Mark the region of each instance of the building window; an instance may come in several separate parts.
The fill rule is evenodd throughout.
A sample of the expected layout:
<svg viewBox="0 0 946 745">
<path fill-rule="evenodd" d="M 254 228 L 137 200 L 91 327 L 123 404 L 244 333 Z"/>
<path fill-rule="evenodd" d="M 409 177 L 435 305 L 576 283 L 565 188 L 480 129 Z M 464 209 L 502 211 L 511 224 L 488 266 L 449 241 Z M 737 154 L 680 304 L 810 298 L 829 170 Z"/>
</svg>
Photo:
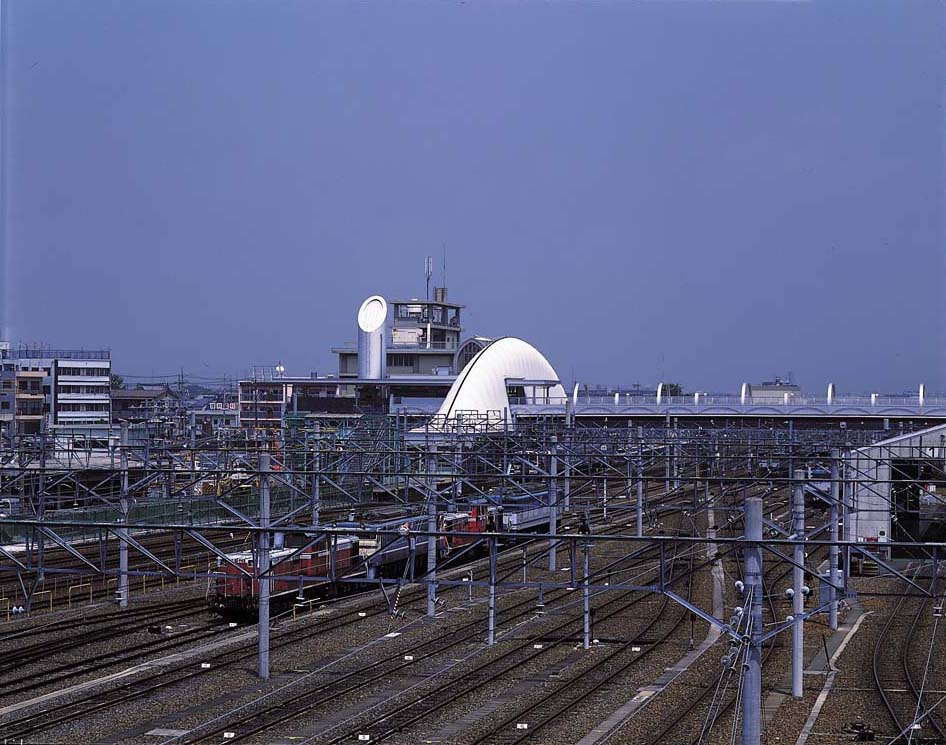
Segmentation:
<svg viewBox="0 0 946 745">
<path fill-rule="evenodd" d="M 414 364 L 414 355 L 402 354 L 392 354 L 388 356 L 388 365 L 391 367 L 400 367 L 413 368 Z"/>
</svg>

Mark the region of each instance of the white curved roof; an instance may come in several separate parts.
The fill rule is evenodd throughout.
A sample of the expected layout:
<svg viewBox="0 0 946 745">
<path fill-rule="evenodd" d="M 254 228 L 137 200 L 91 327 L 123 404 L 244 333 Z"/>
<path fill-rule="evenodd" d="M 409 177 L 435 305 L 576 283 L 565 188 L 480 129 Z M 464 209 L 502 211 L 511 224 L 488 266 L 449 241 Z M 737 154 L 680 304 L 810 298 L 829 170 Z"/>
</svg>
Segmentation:
<svg viewBox="0 0 946 745">
<path fill-rule="evenodd" d="M 503 337 L 491 343 L 476 354 L 466 366 L 453 384 L 438 412 L 441 417 L 455 418 L 458 412 L 477 412 L 481 414 L 500 411 L 510 406 L 507 392 L 507 380 L 520 379 L 527 381 L 558 381 L 559 377 L 548 361 L 535 347 L 520 339 L 513 337 Z M 565 391 L 559 382 L 548 387 L 547 396 L 564 399 Z M 525 385 L 527 396 L 546 396 L 546 387 Z"/>
</svg>

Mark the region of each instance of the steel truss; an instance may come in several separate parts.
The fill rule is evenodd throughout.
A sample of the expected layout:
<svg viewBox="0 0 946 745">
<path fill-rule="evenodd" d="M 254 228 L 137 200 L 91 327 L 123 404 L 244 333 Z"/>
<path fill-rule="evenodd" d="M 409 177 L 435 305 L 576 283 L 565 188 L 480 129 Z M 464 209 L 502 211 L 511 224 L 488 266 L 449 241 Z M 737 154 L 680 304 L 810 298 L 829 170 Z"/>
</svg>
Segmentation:
<svg viewBox="0 0 946 745">
<path fill-rule="evenodd" d="M 890 561 L 888 551 L 904 546 L 937 577 L 946 543 L 887 542 L 883 549 L 846 532 L 853 498 L 864 489 L 879 490 L 878 471 L 849 456 L 854 449 L 870 445 L 883 433 L 824 430 L 685 429 L 670 427 L 587 427 L 550 419 L 513 423 L 501 417 L 419 422 L 401 415 L 340 422 L 331 427 L 317 422 L 285 427 L 276 437 L 248 437 L 242 431 L 176 442 L 142 437 L 126 425 L 119 441 L 102 450 L 80 449 L 49 436 L 18 439 L 0 452 L 0 491 L 20 506 L 1 518 L 0 582 L 16 582 L 27 610 L 52 577 L 115 578 L 119 604 L 128 604 L 130 576 L 212 581 L 226 577 L 226 566 L 260 585 L 260 675 L 268 678 L 269 587 L 273 580 L 380 589 L 411 583 L 428 585 L 428 615 L 434 615 L 439 589 L 460 585 L 489 591 L 488 642 L 495 640 L 497 593 L 581 588 L 584 598 L 583 641 L 588 647 L 591 634 L 589 596 L 603 591 L 662 593 L 726 635 L 745 669 L 743 742 L 757 744 L 762 643 L 785 630 L 793 631 L 794 693 L 800 695 L 803 623 L 817 613 L 828 612 L 831 628 L 837 628 L 839 602 L 852 595 L 851 570 L 855 558 L 903 581 L 911 594 L 932 597 L 938 592 Z M 439 529 L 439 517 L 478 504 L 500 507 L 518 499 L 547 508 L 551 518 L 544 534 L 492 529 L 446 563 L 430 550 L 423 571 L 415 560 L 429 543 L 470 537 L 467 533 Z M 726 560 L 744 563 L 742 611 L 727 619 L 686 599 L 677 589 L 687 573 L 670 573 L 671 557 L 684 550 L 703 557 L 689 573 L 701 572 Z M 402 542 L 410 557 L 403 577 L 387 577 L 338 570 L 337 543 L 347 536 L 370 538 L 387 547 Z M 792 612 L 762 631 L 762 557 L 792 567 Z M 523 557 L 521 572 L 498 573 L 497 553 L 541 543 L 549 569 L 569 569 L 553 576 L 540 574 L 536 560 Z M 318 576 L 285 571 L 292 558 L 315 547 L 329 552 L 328 570 Z M 488 557 L 489 573 L 485 579 L 460 578 L 447 571 L 478 549 Z M 232 559 L 225 539 L 235 533 L 244 535 L 255 556 L 252 571 Z M 404 525 L 371 527 L 372 512 L 386 509 Z M 292 552 L 271 561 L 276 535 L 294 538 Z M 147 538 L 158 534 L 171 540 L 170 558 L 147 546 Z M 671 534 L 659 534 L 671 516 L 681 517 L 692 529 Z M 807 526 L 806 499 L 823 506 L 821 522 Z M 196 549 L 213 558 L 207 566 L 186 562 L 185 555 Z M 816 602 L 809 594 L 815 578 L 825 591 Z M 944 453 L 924 453 L 923 458 L 943 461 Z M 820 552 L 827 553 L 826 567 L 814 563 Z M 924 493 L 936 496 L 925 473 Z M 592 558 L 607 562 L 592 572 Z"/>
</svg>

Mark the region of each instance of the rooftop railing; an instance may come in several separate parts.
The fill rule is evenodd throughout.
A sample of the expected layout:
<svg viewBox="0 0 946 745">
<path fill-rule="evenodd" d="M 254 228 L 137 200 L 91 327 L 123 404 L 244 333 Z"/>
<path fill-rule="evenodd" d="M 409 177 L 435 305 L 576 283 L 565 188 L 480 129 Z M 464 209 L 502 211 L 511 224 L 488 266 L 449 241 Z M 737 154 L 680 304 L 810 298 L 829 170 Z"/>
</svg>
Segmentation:
<svg viewBox="0 0 946 745">
<path fill-rule="evenodd" d="M 20 347 L 7 352 L 7 358 L 12 359 L 60 359 L 83 360 L 110 360 L 110 350 L 62 349 L 56 349 L 36 347 Z"/>
<path fill-rule="evenodd" d="M 917 394 L 901 395 L 833 396 L 829 402 L 828 397 L 792 396 L 785 397 L 767 396 L 712 395 L 697 393 L 681 396 L 660 396 L 650 395 L 585 393 L 580 391 L 577 397 L 578 405 L 613 406 L 617 407 L 662 405 L 669 406 L 725 406 L 734 407 L 745 406 L 802 407 L 806 406 L 817 407 L 829 406 L 834 407 L 938 407 L 946 406 L 946 396 L 921 396 Z M 572 400 L 572 396 L 562 397 L 540 395 L 511 397 L 510 402 L 515 405 L 565 406 L 566 400 Z"/>
<path fill-rule="evenodd" d="M 393 342 L 388 344 L 387 347 L 390 350 L 416 350 L 431 349 L 447 351 L 455 351 L 459 346 L 456 342 L 438 341 L 434 341 L 429 344 L 422 340 L 417 342 Z"/>
</svg>

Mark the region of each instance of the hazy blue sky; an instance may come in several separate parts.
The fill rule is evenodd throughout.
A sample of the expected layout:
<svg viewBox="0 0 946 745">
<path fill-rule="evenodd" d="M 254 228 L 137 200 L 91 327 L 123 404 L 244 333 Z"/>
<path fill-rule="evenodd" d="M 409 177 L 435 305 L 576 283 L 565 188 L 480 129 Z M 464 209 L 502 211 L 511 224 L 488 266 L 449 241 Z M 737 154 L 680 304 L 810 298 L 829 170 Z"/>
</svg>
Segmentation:
<svg viewBox="0 0 946 745">
<path fill-rule="evenodd" d="M 617 383 L 681 380 L 688 389 L 737 390 L 740 383 L 790 371 L 813 392 L 832 379 L 843 392 L 944 386 L 946 308 L 944 234 L 944 100 L 946 32 L 943 2 L 369 2 L 0 0 L 5 6 L 7 310 L 13 340 L 112 347 L 116 370 L 131 374 L 190 372 L 212 376 L 282 360 L 292 374 L 334 370 L 329 346 L 354 339 L 356 309 L 366 294 L 422 295 L 424 258 L 447 245 L 450 298 L 468 304 L 466 329 L 483 335 L 518 335 L 542 349 L 564 378 Z"/>
</svg>

